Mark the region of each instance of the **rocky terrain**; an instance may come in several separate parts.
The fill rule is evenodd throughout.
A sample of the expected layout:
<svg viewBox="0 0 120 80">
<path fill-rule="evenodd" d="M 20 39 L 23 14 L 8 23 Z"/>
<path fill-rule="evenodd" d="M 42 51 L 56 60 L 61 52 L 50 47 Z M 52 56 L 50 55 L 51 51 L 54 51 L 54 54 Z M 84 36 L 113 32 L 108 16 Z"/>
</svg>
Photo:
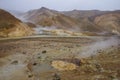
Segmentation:
<svg viewBox="0 0 120 80">
<path fill-rule="evenodd" d="M 120 21 L 119 23 L 120 17 L 119 19 L 120 14 L 120 11 L 119 10 L 113 11 L 107 11 L 91 10 L 80 10 L 64 11 L 58 11 L 50 9 L 43 7 L 42 8 L 29 11 L 23 14 L 22 17 L 27 21 L 36 25 L 38 26 L 36 27 L 47 27 L 59 29 L 67 30 L 75 32 L 80 32 L 80 33 L 84 32 L 89 34 L 90 33 L 97 33 L 106 35 L 111 34 L 115 34 L 119 35 L 120 33 L 119 29 L 120 29 L 119 25 Z"/>
<path fill-rule="evenodd" d="M 120 35 L 120 12 L 119 10 L 113 11 L 108 11 L 90 10 L 81 10 L 63 11 L 58 11 L 42 7 L 43 8 L 28 11 L 24 13 L 16 11 L 11 11 L 7 12 L 3 10 L 0 10 L 0 36 L 3 37 L 15 37 L 24 36 L 35 35 L 39 35 L 40 33 L 40 36 L 45 34 L 47 37 L 47 35 L 50 36 L 107 36 L 116 35 Z M 6 17 L 3 17 L 4 16 Z"/>
<path fill-rule="evenodd" d="M 104 31 L 112 32 L 118 34 L 119 34 L 120 30 L 120 26 L 119 28 L 120 24 L 120 13 L 108 13 L 110 14 L 106 14 L 96 17 L 94 21 L 95 23 L 96 24 L 100 26 Z"/>
<path fill-rule="evenodd" d="M 60 13 L 60 12 L 53 10 L 48 9 L 44 7 L 42 7 L 42 8 L 30 11 L 28 11 L 28 12 L 24 14 L 24 19 L 25 17 L 28 21 L 33 23 L 37 25 L 45 27 L 46 26 L 50 27 L 54 27 L 55 25 L 55 28 L 60 29 L 64 29 L 73 30 L 71 29 L 75 30 L 79 30 L 79 28 L 77 27 L 79 24 L 79 22 L 73 18 L 67 16 Z"/>
<path fill-rule="evenodd" d="M 42 8 L 29 11 L 25 13 L 14 12 L 10 11 L 10 13 L 1 9 L 0 10 L 0 80 L 120 80 L 120 43 L 120 11 L 110 11 L 88 10 L 84 10 L 62 11 L 58 11 L 42 7 Z"/>
<path fill-rule="evenodd" d="M 33 33 L 33 29 L 31 28 L 27 25 L 18 19 L 16 18 L 8 12 L 4 11 L 5 10 L 0 9 L 0 37 L 15 37 L 26 36 L 34 34 Z"/>
<path fill-rule="evenodd" d="M 90 31 L 98 32 L 101 30 L 97 27 L 95 27 L 97 26 L 88 20 L 86 19 L 88 18 L 84 19 L 80 19 L 82 20 L 80 21 L 73 17 L 66 15 L 65 15 L 61 12 L 53 10 L 43 7 L 42 8 L 34 10 L 29 11 L 23 15 L 24 18 L 30 22 L 31 22 L 40 26 L 47 27 L 45 26 L 50 27 L 55 27 L 56 29 L 60 29 L 73 31 L 77 32 Z M 88 28 L 90 29 L 87 29 Z"/>
<path fill-rule="evenodd" d="M 120 67 L 119 69 L 120 63 L 120 37 L 70 37 L 43 37 L 39 38 L 24 38 L 14 39 L 0 40 L 0 80 L 119 80 L 120 78 Z"/>
</svg>

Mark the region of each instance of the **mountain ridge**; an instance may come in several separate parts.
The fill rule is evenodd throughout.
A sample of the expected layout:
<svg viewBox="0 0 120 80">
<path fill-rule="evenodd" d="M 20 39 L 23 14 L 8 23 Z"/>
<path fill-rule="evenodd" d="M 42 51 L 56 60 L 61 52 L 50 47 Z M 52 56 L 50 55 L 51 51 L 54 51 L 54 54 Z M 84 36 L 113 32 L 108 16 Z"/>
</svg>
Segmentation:
<svg viewBox="0 0 120 80">
<path fill-rule="evenodd" d="M 28 20 L 32 20 L 30 21 L 36 24 L 44 27 L 45 26 L 56 26 L 59 30 L 59 28 L 62 29 L 67 29 L 80 32 L 81 31 L 88 31 L 90 30 L 85 29 L 89 26 L 83 23 L 85 22 L 84 20 L 80 21 L 79 21 L 75 18 L 71 17 L 67 15 L 65 15 L 61 12 L 57 11 L 42 7 L 42 8 L 30 11 L 27 12 L 24 17 Z M 90 29 L 91 27 L 90 31 L 93 31 L 95 28 L 95 31 L 99 31 L 100 30 L 96 28 L 98 27 L 94 27 L 96 26 L 89 21 L 87 21 L 87 24 L 89 24 Z M 83 27 L 84 26 L 86 27 Z"/>
<path fill-rule="evenodd" d="M 50 9 L 45 7 L 41 7 L 41 8 L 28 11 L 21 15 L 25 21 L 25 23 L 26 23 L 33 28 L 38 27 L 48 27 L 52 29 L 52 28 L 56 29 L 60 29 L 61 31 L 61 28 L 64 32 L 64 30 L 83 33 L 92 33 L 92 34 L 94 33 L 105 34 L 103 33 L 108 34 L 115 34 L 119 35 L 120 33 L 120 24 L 119 20 L 120 22 L 120 17 L 116 16 L 117 15 L 115 14 L 120 15 L 120 10 L 110 11 L 91 10 L 80 10 L 64 11 L 58 11 Z M 113 15 L 110 15 L 111 14 Z"/>
<path fill-rule="evenodd" d="M 25 36 L 30 35 L 34 32 L 33 31 L 30 27 L 25 24 L 20 20 L 16 18 L 16 17 L 12 15 L 8 12 L 1 9 L 0 10 L 0 37 L 14 37 Z"/>
</svg>

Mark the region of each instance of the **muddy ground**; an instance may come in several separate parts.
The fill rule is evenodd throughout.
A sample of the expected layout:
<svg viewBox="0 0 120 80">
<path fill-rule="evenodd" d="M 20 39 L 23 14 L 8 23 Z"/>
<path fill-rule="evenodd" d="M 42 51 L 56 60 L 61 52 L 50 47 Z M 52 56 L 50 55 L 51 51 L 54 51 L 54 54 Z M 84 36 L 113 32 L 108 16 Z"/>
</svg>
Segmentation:
<svg viewBox="0 0 120 80">
<path fill-rule="evenodd" d="M 75 38 L 69 37 L 60 37 L 62 38 L 57 37 L 53 37 L 49 38 L 45 37 L 41 37 L 39 38 L 30 38 L 18 39 L 14 39 L 0 40 L 0 80 L 120 80 L 120 42 L 119 44 L 120 39 L 118 36 L 117 39 L 117 45 L 112 44 L 108 46 L 105 46 L 109 48 L 102 48 L 93 46 L 92 48 L 91 44 L 92 45 L 97 42 L 105 41 L 110 39 L 110 37 L 73 37 Z M 55 68 L 52 66 L 52 62 L 58 60 L 69 62 L 74 64 L 78 67 L 77 68 L 73 70 L 59 70 Z M 90 49 L 86 48 L 88 46 L 90 46 L 90 47 Z M 83 55 L 83 52 L 87 54 Z M 89 50 L 93 50 L 94 51 L 89 51 Z M 113 43 L 115 43 L 114 41 L 113 39 Z M 112 37 L 115 38 L 117 37 Z M 95 49 L 98 48 L 97 50 Z"/>
</svg>

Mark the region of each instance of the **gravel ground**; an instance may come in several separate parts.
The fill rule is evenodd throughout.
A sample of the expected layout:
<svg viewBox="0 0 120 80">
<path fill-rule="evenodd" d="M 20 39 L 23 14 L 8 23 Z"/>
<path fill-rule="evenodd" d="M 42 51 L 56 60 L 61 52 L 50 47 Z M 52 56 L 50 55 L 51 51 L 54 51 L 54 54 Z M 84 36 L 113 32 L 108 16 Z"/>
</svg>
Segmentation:
<svg viewBox="0 0 120 80">
<path fill-rule="evenodd" d="M 12 39 L 0 40 L 0 80 L 120 80 L 120 42 L 119 44 L 120 38 L 117 38 L 113 37 L 113 39 L 115 39 L 110 41 L 111 38 L 107 37 L 73 37 L 75 38 L 69 37 L 44 37 L 36 38 L 30 38 L 16 39 Z M 51 63 L 57 60 L 59 60 L 77 65 L 77 68 L 73 70 L 66 70 L 60 71 L 52 66 Z M 87 53 L 86 54 L 90 53 L 89 56 L 82 56 L 83 52 Z M 105 40 L 107 43 L 105 46 L 109 48 L 102 48 L 105 44 Z M 96 42 L 98 46 L 96 48 Z M 79 63 L 75 62 L 79 60 Z M 104 45 L 100 45 L 98 44 L 104 44 Z M 109 39 L 109 43 L 108 42 L 107 40 Z M 109 45 L 107 44 L 111 44 L 112 45 Z M 89 51 L 92 50 L 94 51 Z"/>
</svg>

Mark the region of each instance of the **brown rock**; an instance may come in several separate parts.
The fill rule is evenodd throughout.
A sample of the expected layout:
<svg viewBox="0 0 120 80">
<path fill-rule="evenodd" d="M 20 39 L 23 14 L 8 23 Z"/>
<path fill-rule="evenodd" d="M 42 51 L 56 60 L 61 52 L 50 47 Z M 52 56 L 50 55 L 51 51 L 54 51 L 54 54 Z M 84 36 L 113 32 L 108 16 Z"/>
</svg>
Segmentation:
<svg viewBox="0 0 120 80">
<path fill-rule="evenodd" d="M 53 60 L 52 65 L 53 67 L 61 71 L 70 70 L 75 70 L 78 66 L 72 63 L 67 62 L 58 60 L 54 61 Z"/>
</svg>

